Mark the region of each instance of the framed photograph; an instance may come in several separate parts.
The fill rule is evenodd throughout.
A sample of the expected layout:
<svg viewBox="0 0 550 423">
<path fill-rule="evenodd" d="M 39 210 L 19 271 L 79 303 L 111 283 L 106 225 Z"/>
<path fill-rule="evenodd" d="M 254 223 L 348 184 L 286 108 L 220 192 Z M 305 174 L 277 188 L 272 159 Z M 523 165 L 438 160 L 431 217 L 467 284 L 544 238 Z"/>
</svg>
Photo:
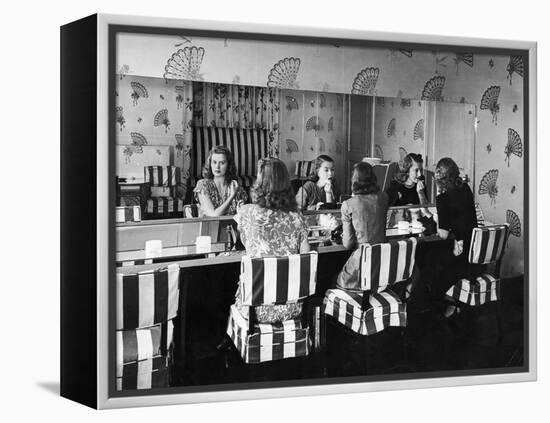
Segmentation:
<svg viewBox="0 0 550 423">
<path fill-rule="evenodd" d="M 61 395 L 95 408 L 108 408 L 351 392 L 526 381 L 536 379 L 536 42 L 526 42 L 199 21 L 96 14 L 61 27 Z"/>
</svg>

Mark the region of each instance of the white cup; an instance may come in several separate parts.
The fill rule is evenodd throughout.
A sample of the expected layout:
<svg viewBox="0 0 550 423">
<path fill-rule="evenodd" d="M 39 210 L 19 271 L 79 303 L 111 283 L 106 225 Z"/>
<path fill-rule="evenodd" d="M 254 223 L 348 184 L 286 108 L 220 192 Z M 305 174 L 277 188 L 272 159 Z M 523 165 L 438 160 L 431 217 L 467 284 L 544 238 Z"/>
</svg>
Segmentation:
<svg viewBox="0 0 550 423">
<path fill-rule="evenodd" d="M 210 251 L 211 247 L 211 237 L 209 236 L 198 236 L 195 243 L 197 248 L 197 252 L 206 252 Z"/>
<path fill-rule="evenodd" d="M 152 257 L 161 255 L 162 251 L 162 241 L 160 240 L 150 240 L 145 242 L 145 257 Z"/>
</svg>

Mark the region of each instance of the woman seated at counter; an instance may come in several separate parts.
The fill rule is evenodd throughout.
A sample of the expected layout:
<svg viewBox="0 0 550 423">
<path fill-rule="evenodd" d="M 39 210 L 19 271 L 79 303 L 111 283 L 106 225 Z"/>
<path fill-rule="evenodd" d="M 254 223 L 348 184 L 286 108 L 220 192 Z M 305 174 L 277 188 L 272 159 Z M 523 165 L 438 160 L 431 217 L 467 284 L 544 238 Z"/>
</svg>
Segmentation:
<svg viewBox="0 0 550 423">
<path fill-rule="evenodd" d="M 238 225 L 239 232 L 247 254 L 254 257 L 269 256 L 283 256 L 310 251 L 308 240 L 308 228 L 302 215 L 297 212 L 296 200 L 293 193 L 287 169 L 284 163 L 274 158 L 268 158 L 259 160 L 257 179 L 251 190 L 252 203 L 241 206 L 234 218 Z M 301 303 L 290 303 L 283 305 L 269 305 L 259 306 L 255 309 L 258 321 L 262 323 L 272 323 L 298 317 L 301 312 Z M 240 292 L 236 294 L 236 304 L 243 316 L 247 317 L 247 307 L 241 308 Z"/>
<path fill-rule="evenodd" d="M 391 182 L 387 192 L 389 199 L 389 206 L 395 206 L 427 204 L 428 201 L 422 174 L 423 170 L 423 160 L 420 154 L 410 153 L 405 156 L 397 174 Z"/>
<path fill-rule="evenodd" d="M 316 210 L 321 203 L 336 203 L 339 198 L 339 193 L 334 180 L 335 167 L 334 160 L 330 157 L 326 155 L 320 155 L 315 160 L 315 164 L 308 178 L 309 179 L 298 191 L 296 195 L 296 202 L 300 210 L 306 209 L 311 210 Z"/>
<path fill-rule="evenodd" d="M 469 267 L 468 256 L 473 228 L 477 227 L 477 221 L 474 200 L 471 189 L 460 176 L 457 164 L 450 158 L 442 158 L 436 166 L 435 177 L 438 193 L 436 200 L 436 205 L 438 216 L 438 234 L 443 239 L 447 239 L 450 235 L 454 235 L 454 242 L 447 251 L 443 251 L 442 258 L 439 264 L 443 275 L 432 289 L 437 298 L 443 299 L 445 292 L 461 278 L 467 276 Z M 449 304 L 444 313 L 447 318 L 456 312 L 455 304 Z"/>
<path fill-rule="evenodd" d="M 209 153 L 202 173 L 204 178 L 198 181 L 194 190 L 194 196 L 200 207 L 199 212 L 201 216 L 212 216 L 231 215 L 236 213 L 238 205 L 247 201 L 247 194 L 239 185 L 236 179 L 236 168 L 231 151 L 226 146 L 217 145 Z"/>
<path fill-rule="evenodd" d="M 352 197 L 342 203 L 341 212 L 343 230 L 342 241 L 346 248 L 356 248 L 359 244 L 368 243 L 381 243 L 385 241 L 386 218 L 388 207 L 388 197 L 386 193 L 381 191 L 377 183 L 377 179 L 370 164 L 364 162 L 360 162 L 354 165 L 351 180 Z M 356 249 L 345 264 L 337 279 L 338 287 L 346 289 L 360 289 L 359 273 L 360 263 L 360 249 Z"/>
</svg>

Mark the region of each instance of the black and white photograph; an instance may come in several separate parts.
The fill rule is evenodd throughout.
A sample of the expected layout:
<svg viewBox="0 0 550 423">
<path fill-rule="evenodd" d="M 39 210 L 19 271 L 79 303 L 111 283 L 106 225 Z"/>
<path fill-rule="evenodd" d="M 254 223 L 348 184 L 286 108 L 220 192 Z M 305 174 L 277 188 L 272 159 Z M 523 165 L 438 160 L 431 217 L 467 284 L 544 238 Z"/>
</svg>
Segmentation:
<svg viewBox="0 0 550 423">
<path fill-rule="evenodd" d="M 545 224 L 544 171 L 548 157 L 547 26 L 542 6 L 532 0 L 507 4 L 475 1 L 312 2 L 231 0 L 146 2 L 139 0 L 43 3 L 25 0 L 4 7 L 2 72 L 4 111 L 2 167 L 4 171 L 2 304 L 3 330 L 3 421 L 72 420 L 80 422 L 232 421 L 382 421 L 433 422 L 542 420 L 548 389 L 546 247 L 550 226 Z"/>
<path fill-rule="evenodd" d="M 135 395 L 144 392 L 201 392 L 400 380 L 404 379 L 523 373 L 529 371 L 527 244 L 529 235 L 527 159 L 529 155 L 528 110 L 529 49 L 513 48 L 428 44 L 401 40 L 393 42 L 178 28 L 149 28 L 119 25 L 109 28 L 109 146 L 114 157 L 115 219 L 114 279 L 108 286 L 114 296 L 116 344 L 108 347 L 117 372 L 108 380 L 111 396 Z"/>
</svg>

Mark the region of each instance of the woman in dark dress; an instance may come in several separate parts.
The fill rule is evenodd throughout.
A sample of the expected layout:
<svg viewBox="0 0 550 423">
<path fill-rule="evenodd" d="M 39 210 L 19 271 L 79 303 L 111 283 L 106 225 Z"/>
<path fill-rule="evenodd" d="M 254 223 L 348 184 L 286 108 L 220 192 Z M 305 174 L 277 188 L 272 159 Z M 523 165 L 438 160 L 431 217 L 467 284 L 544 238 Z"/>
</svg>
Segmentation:
<svg viewBox="0 0 550 423">
<path fill-rule="evenodd" d="M 399 206 L 412 204 L 415 205 L 428 203 L 428 199 L 423 181 L 421 177 L 423 170 L 423 160 L 420 154 L 410 153 L 405 156 L 397 174 L 391 182 L 387 192 L 389 199 L 389 206 Z"/>
<path fill-rule="evenodd" d="M 312 209 L 317 209 L 320 203 L 336 203 L 339 199 L 339 192 L 334 179 L 335 167 L 334 160 L 330 157 L 326 155 L 320 155 L 315 160 L 315 165 L 312 172 L 309 176 L 309 180 L 300 187 L 296 196 L 296 200 L 299 210 Z"/>
<path fill-rule="evenodd" d="M 444 276 L 436 282 L 435 292 L 438 297 L 443 298 L 447 290 L 461 278 L 468 275 L 468 256 L 473 228 L 477 227 L 477 220 L 473 195 L 470 188 L 460 176 L 457 164 L 450 158 L 442 158 L 436 166 L 435 179 L 438 191 L 436 202 L 438 221 L 438 234 L 443 240 L 453 236 L 455 241 L 449 246 L 448 251 L 443 251 L 441 264 Z M 450 304 L 445 311 L 445 316 L 448 317 L 454 313 L 456 309 L 455 305 Z"/>
</svg>

